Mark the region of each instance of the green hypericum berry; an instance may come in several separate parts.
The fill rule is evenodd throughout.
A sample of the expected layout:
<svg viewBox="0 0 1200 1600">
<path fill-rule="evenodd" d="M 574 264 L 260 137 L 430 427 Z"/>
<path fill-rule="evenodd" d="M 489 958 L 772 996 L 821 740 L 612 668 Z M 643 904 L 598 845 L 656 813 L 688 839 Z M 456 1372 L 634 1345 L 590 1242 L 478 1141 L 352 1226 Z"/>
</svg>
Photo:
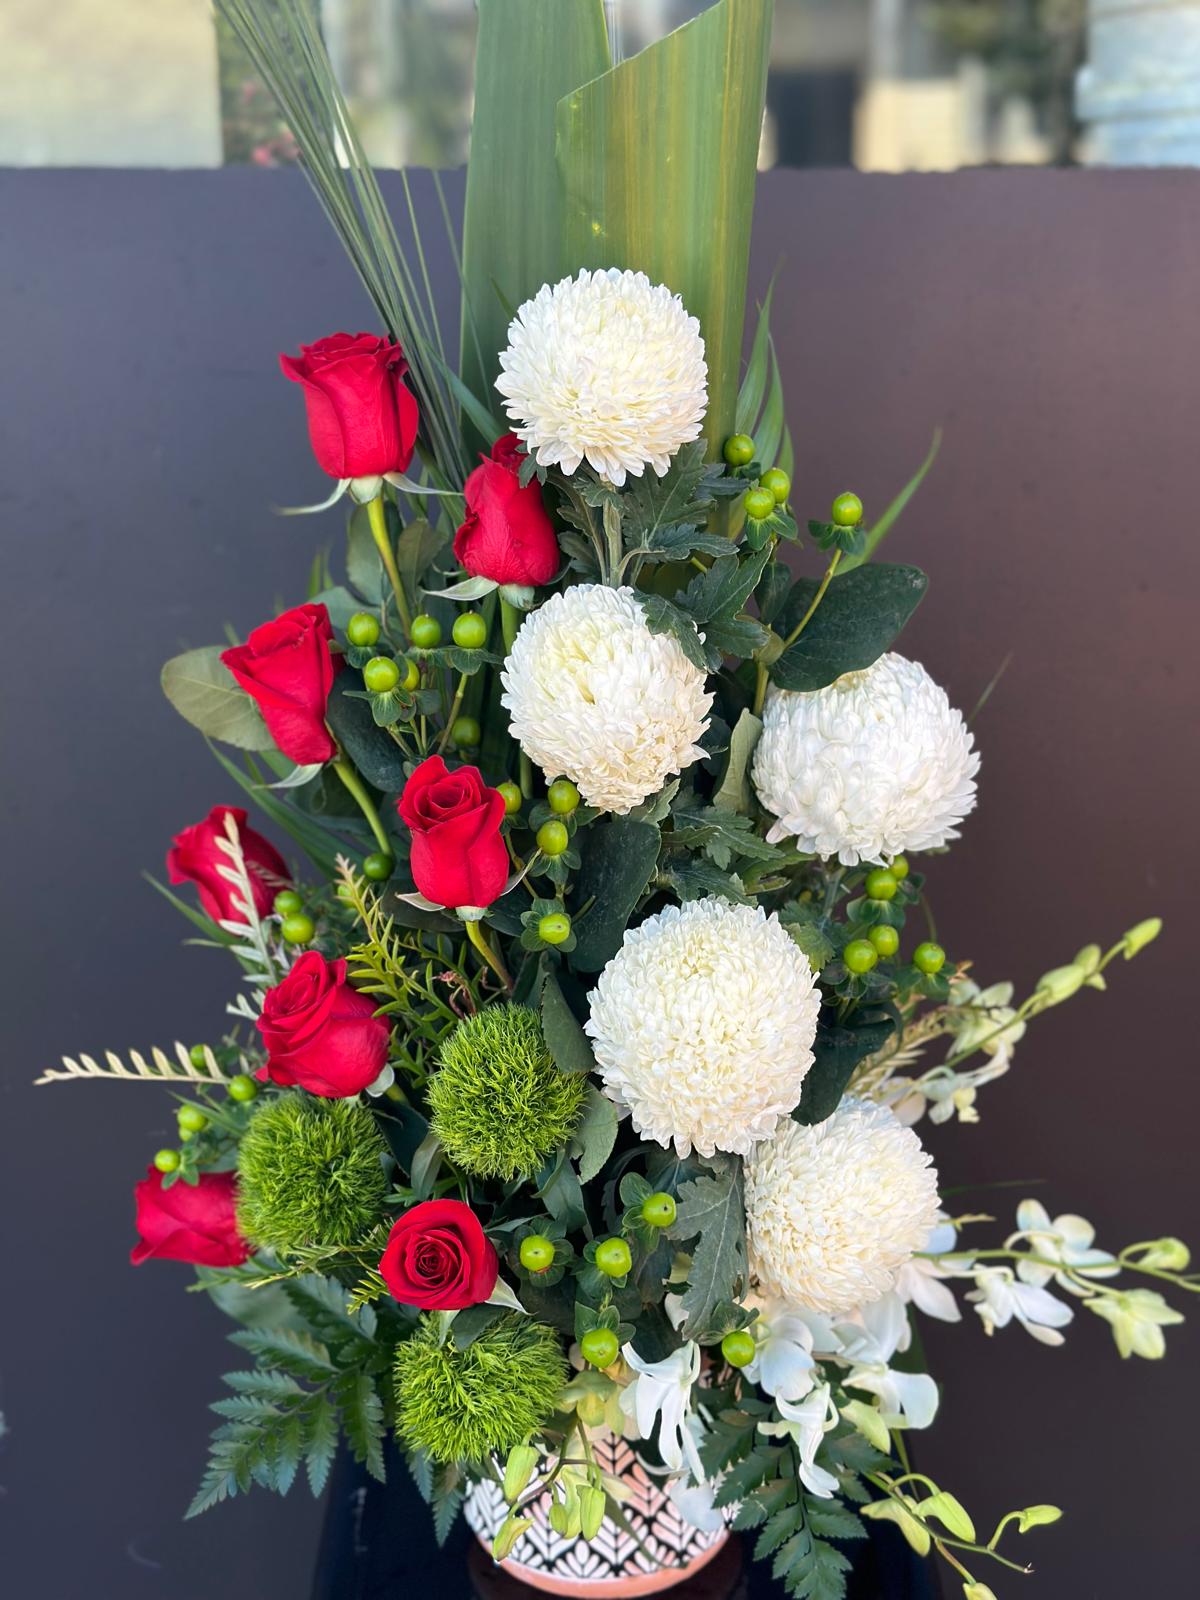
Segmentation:
<svg viewBox="0 0 1200 1600">
<path fill-rule="evenodd" d="M 750 435 L 739 433 L 731 436 L 726 440 L 723 449 L 724 458 L 728 464 L 737 467 L 747 465 L 754 459 L 756 445 Z"/>
<path fill-rule="evenodd" d="M 375 616 L 367 612 L 357 612 L 348 621 L 346 631 L 348 642 L 357 647 L 369 647 L 378 640 L 380 633 L 380 624 Z"/>
<path fill-rule="evenodd" d="M 153 1165 L 162 1174 L 170 1174 L 179 1168 L 181 1161 L 180 1153 L 176 1149 L 164 1148 L 157 1151 L 153 1158 Z"/>
<path fill-rule="evenodd" d="M 238 1221 L 242 1234 L 256 1244 L 288 1251 L 305 1247 L 332 1245 L 363 1238 L 382 1217 L 390 1184 L 383 1163 L 386 1148 L 372 1112 L 355 1100 L 331 1100 L 300 1093 L 267 1096 L 252 1114 L 238 1151 Z"/>
<path fill-rule="evenodd" d="M 520 1004 L 493 1004 L 459 1023 L 440 1047 L 440 1065 L 431 1077 L 427 1091 L 432 1114 L 431 1125 L 451 1162 L 470 1175 L 507 1181 L 538 1171 L 547 1157 L 567 1142 L 580 1121 L 587 1089 L 584 1077 L 564 1074 L 557 1069 L 545 1043 L 538 1011 Z"/>
<path fill-rule="evenodd" d="M 721 1342 L 721 1351 L 724 1358 L 734 1368 L 743 1368 L 753 1360 L 756 1352 L 756 1343 L 752 1335 L 745 1328 L 732 1331 L 725 1335 Z"/>
<path fill-rule="evenodd" d="M 395 661 L 388 657 L 378 656 L 368 661 L 363 669 L 363 678 L 366 688 L 373 693 L 388 693 L 396 687 L 401 677 L 400 669 Z"/>
<path fill-rule="evenodd" d="M 646 1197 L 641 1204 L 641 1214 L 644 1221 L 652 1226 L 659 1228 L 669 1227 L 675 1220 L 677 1211 L 676 1201 L 673 1196 L 665 1192 L 656 1192 Z"/>
<path fill-rule="evenodd" d="M 369 880 L 375 882 L 384 882 L 390 878 L 394 869 L 394 861 L 391 855 L 380 851 L 367 855 L 362 862 L 362 870 L 365 877 Z"/>
<path fill-rule="evenodd" d="M 281 932 L 285 942 L 295 945 L 309 944 L 315 935 L 315 924 L 311 916 L 301 911 L 292 913 L 284 917 L 281 926 Z"/>
<path fill-rule="evenodd" d="M 874 944 L 867 939 L 856 939 L 848 943 L 843 952 L 843 962 L 851 973 L 862 975 L 868 972 L 878 963 L 878 952 Z"/>
<path fill-rule="evenodd" d="M 459 748 L 474 747 L 479 744 L 481 737 L 481 728 L 477 719 L 473 717 L 464 715 L 457 718 L 450 728 L 451 741 Z"/>
<path fill-rule="evenodd" d="M 511 781 L 506 781 L 499 784 L 497 788 L 505 803 L 505 810 L 507 815 L 514 815 L 520 811 L 523 800 L 522 792 L 518 785 Z"/>
<path fill-rule="evenodd" d="M 618 1335 L 611 1329 L 604 1327 L 596 1327 L 585 1332 L 580 1339 L 580 1350 L 583 1357 L 590 1365 L 599 1369 L 608 1368 L 616 1359 L 620 1349 Z"/>
<path fill-rule="evenodd" d="M 412 692 L 417 688 L 420 682 L 420 672 L 415 662 L 404 657 L 403 664 L 402 686 L 405 691 Z"/>
<path fill-rule="evenodd" d="M 180 1129 L 191 1133 L 197 1133 L 203 1130 L 208 1124 L 208 1117 L 198 1107 L 183 1105 L 178 1108 L 177 1115 L 178 1124 Z"/>
<path fill-rule="evenodd" d="M 531 1317 L 514 1314 L 503 1317 L 460 1351 L 444 1330 L 444 1319 L 435 1315 L 423 1317 L 415 1334 L 397 1344 L 394 1363 L 397 1436 L 407 1450 L 420 1449 L 436 1464 L 466 1461 L 477 1465 L 539 1433 L 555 1410 L 562 1387 L 570 1375 L 557 1331 Z"/>
<path fill-rule="evenodd" d="M 580 803 L 581 796 L 575 784 L 566 778 L 558 778 L 550 785 L 547 794 L 547 801 L 551 810 L 560 815 L 570 815 L 575 811 Z"/>
<path fill-rule="evenodd" d="M 760 480 L 760 486 L 771 492 L 777 505 L 782 505 L 787 501 L 791 486 L 791 481 L 788 474 L 776 466 L 765 472 Z"/>
<path fill-rule="evenodd" d="M 207 1063 L 206 1046 L 202 1043 L 192 1045 L 188 1053 L 191 1065 L 198 1070 L 206 1069 Z"/>
<path fill-rule="evenodd" d="M 855 527 L 861 521 L 863 514 L 863 505 L 859 497 L 851 492 L 845 492 L 835 497 L 831 509 L 831 520 L 835 525 L 843 527 Z"/>
<path fill-rule="evenodd" d="M 538 934 L 543 943 L 554 946 L 564 943 L 571 934 L 571 921 L 567 914 L 560 912 L 551 912 L 542 916 L 538 923 Z"/>
<path fill-rule="evenodd" d="M 303 898 L 295 891 L 288 888 L 279 892 L 275 897 L 273 903 L 273 911 L 282 917 L 301 911 L 303 907 Z"/>
<path fill-rule="evenodd" d="M 541 1273 L 547 1270 L 553 1265 L 555 1252 L 553 1242 L 544 1236 L 532 1235 L 522 1240 L 519 1249 L 519 1259 L 522 1266 L 531 1273 Z"/>
<path fill-rule="evenodd" d="M 453 643 L 464 649 L 478 649 L 483 647 L 487 638 L 487 626 L 483 616 L 476 612 L 468 611 L 460 614 L 455 620 L 452 630 Z"/>
<path fill-rule="evenodd" d="M 258 1097 L 258 1087 L 253 1078 L 245 1074 L 239 1074 L 230 1080 L 227 1086 L 227 1093 L 232 1100 L 242 1103 L 247 1103 Z"/>
<path fill-rule="evenodd" d="M 898 882 L 894 874 L 888 868 L 876 868 L 868 874 L 865 881 L 865 892 L 869 898 L 881 901 L 890 901 L 897 892 Z"/>
<path fill-rule="evenodd" d="M 622 1239 L 613 1237 L 603 1241 L 597 1246 L 594 1259 L 597 1269 L 604 1275 L 615 1278 L 626 1275 L 632 1267 L 632 1256 L 628 1243 Z"/>
<path fill-rule="evenodd" d="M 910 868 L 907 859 L 904 855 L 897 855 L 893 860 L 889 869 L 898 881 L 902 881 L 908 876 Z"/>
<path fill-rule="evenodd" d="M 776 507 L 775 497 L 769 488 L 757 487 L 747 491 L 743 497 L 743 506 L 748 517 L 755 521 L 761 521 L 771 516 Z"/>
<path fill-rule="evenodd" d="M 553 857 L 559 856 L 567 849 L 569 842 L 569 832 L 562 822 L 552 819 L 545 822 L 537 831 L 536 840 L 538 847 L 545 855 Z"/>
<path fill-rule="evenodd" d="M 919 944 L 913 953 L 913 964 L 925 975 L 932 976 L 939 972 L 945 963 L 946 955 L 942 947 L 931 941 Z"/>
<path fill-rule="evenodd" d="M 879 924 L 869 929 L 867 936 L 873 946 L 880 956 L 886 958 L 893 956 L 899 948 L 899 934 L 895 928 L 886 924 Z"/>
<path fill-rule="evenodd" d="M 420 614 L 413 618 L 410 630 L 410 637 L 413 645 L 421 649 L 433 649 L 438 647 L 442 638 L 442 628 L 437 619 L 428 614 Z"/>
</svg>

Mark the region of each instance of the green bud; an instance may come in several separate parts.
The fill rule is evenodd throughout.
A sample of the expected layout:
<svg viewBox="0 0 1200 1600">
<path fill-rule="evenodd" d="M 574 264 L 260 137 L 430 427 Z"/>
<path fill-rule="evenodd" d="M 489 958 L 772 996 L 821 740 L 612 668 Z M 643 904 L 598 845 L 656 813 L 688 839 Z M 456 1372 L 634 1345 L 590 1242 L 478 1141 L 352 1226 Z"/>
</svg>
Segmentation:
<svg viewBox="0 0 1200 1600">
<path fill-rule="evenodd" d="M 519 1259 L 523 1268 L 531 1273 L 538 1274 L 547 1270 L 553 1265 L 555 1252 L 554 1245 L 551 1240 L 541 1235 L 530 1235 L 521 1241 L 519 1248 Z"/>
<path fill-rule="evenodd" d="M 861 521 L 863 514 L 863 505 L 859 497 L 851 492 L 845 492 L 835 497 L 831 509 L 831 520 L 834 525 L 842 527 L 855 527 Z"/>
<path fill-rule="evenodd" d="M 931 941 L 926 941 L 917 946 L 913 954 L 913 964 L 926 976 L 936 975 L 945 964 L 946 958 L 944 948 Z"/>
<path fill-rule="evenodd" d="M 753 521 L 762 521 L 771 516 L 776 508 L 775 498 L 770 489 L 759 487 L 748 490 L 743 497 L 743 504 L 746 515 Z"/>
<path fill-rule="evenodd" d="M 910 868 L 907 858 L 903 855 L 897 855 L 893 860 L 889 869 L 897 880 L 902 882 L 909 874 Z"/>
<path fill-rule="evenodd" d="M 509 1453 L 503 1473 L 503 1491 L 506 1501 L 511 1505 L 517 1500 L 528 1485 L 540 1459 L 538 1450 L 528 1444 L 522 1444 L 514 1447 Z"/>
<path fill-rule="evenodd" d="M 442 626 L 435 617 L 423 613 L 413 618 L 409 636 L 414 646 L 421 649 L 434 649 L 440 645 L 442 637 Z"/>
<path fill-rule="evenodd" d="M 888 958 L 896 954 L 899 947 L 899 934 L 895 928 L 887 924 L 879 924 L 869 929 L 867 937 L 875 949 L 881 957 Z"/>
<path fill-rule="evenodd" d="M 468 611 L 459 614 L 452 627 L 452 637 L 455 644 L 464 649 L 478 649 L 483 647 L 487 639 L 487 625 L 482 615 L 477 612 Z"/>
<path fill-rule="evenodd" d="M 180 1129 L 194 1134 L 203 1130 L 208 1124 L 208 1116 L 198 1107 L 190 1105 L 181 1105 L 177 1111 L 177 1120 Z"/>
<path fill-rule="evenodd" d="M 774 467 L 765 472 L 760 481 L 761 487 L 770 491 L 778 505 L 786 504 L 791 486 L 791 481 L 788 475 L 780 468 Z"/>
<path fill-rule="evenodd" d="M 286 943 L 297 945 L 309 944 L 315 935 L 315 922 L 306 912 L 294 912 L 282 918 L 281 933 Z"/>
<path fill-rule="evenodd" d="M 984 1583 L 975 1581 L 968 1581 L 963 1584 L 963 1594 L 966 1600 L 997 1600 L 994 1591 Z"/>
<path fill-rule="evenodd" d="M 363 859 L 362 868 L 364 876 L 369 880 L 375 882 L 384 882 L 391 877 L 394 867 L 394 861 L 391 855 L 380 851 L 369 854 Z"/>
<path fill-rule="evenodd" d="M 464 715 L 458 717 L 451 726 L 450 737 L 455 746 L 460 748 L 467 747 L 472 748 L 479 745 L 482 730 L 479 721 L 473 717 Z"/>
<path fill-rule="evenodd" d="M 657 1228 L 665 1228 L 671 1226 L 676 1219 L 677 1207 L 674 1197 L 666 1192 L 657 1192 L 646 1196 L 641 1205 L 641 1216 L 646 1223 Z"/>
<path fill-rule="evenodd" d="M 1040 978 L 1036 987 L 1037 994 L 1046 1006 L 1056 1005 L 1072 997 L 1083 985 L 1087 977 L 1086 970 L 1072 964 L 1048 971 Z"/>
<path fill-rule="evenodd" d="M 571 815 L 580 804 L 580 792 L 574 783 L 565 778 L 558 778 L 550 785 L 547 794 L 547 800 L 551 810 L 560 815 Z"/>
<path fill-rule="evenodd" d="M 252 1077 L 245 1074 L 238 1074 L 231 1079 L 227 1086 L 227 1093 L 230 1099 L 240 1103 L 248 1103 L 257 1097 L 259 1091 L 258 1086 Z"/>
<path fill-rule="evenodd" d="M 723 454 L 727 463 L 735 467 L 748 465 L 754 458 L 756 448 L 753 438 L 743 432 L 731 436 L 726 440 L 723 449 Z"/>
<path fill-rule="evenodd" d="M 896 894 L 898 887 L 898 881 L 892 871 L 886 868 L 877 868 L 868 873 L 865 882 L 865 892 L 869 898 L 881 901 L 890 901 Z"/>
<path fill-rule="evenodd" d="M 378 618 L 370 613 L 360 611 L 351 616 L 346 626 L 346 636 L 351 645 L 358 647 L 369 647 L 375 644 L 380 634 L 380 626 Z"/>
<path fill-rule="evenodd" d="M 1053 1524 L 1062 1518 L 1063 1513 L 1060 1508 L 1049 1504 L 1039 1504 L 1021 1510 L 1018 1514 L 1018 1530 L 1023 1533 L 1035 1527 Z"/>
<path fill-rule="evenodd" d="M 161 1173 L 165 1175 L 174 1172 L 179 1168 L 181 1160 L 180 1154 L 176 1149 L 164 1148 L 157 1151 L 153 1158 L 153 1165 Z"/>
<path fill-rule="evenodd" d="M 606 1496 L 603 1489 L 591 1485 L 587 1485 L 579 1489 L 580 1529 L 582 1537 L 587 1541 L 596 1537 L 604 1520 L 606 1505 Z"/>
<path fill-rule="evenodd" d="M 519 786 L 511 781 L 504 781 L 496 787 L 504 800 L 506 815 L 512 816 L 520 811 L 523 800 L 522 792 Z"/>
<path fill-rule="evenodd" d="M 959 1500 L 947 1491 L 939 1490 L 920 1503 L 920 1513 L 922 1520 L 927 1521 L 932 1517 L 941 1522 L 948 1532 L 955 1537 L 972 1543 L 976 1543 L 976 1533 L 972 1520 Z"/>
<path fill-rule="evenodd" d="M 207 1068 L 207 1048 L 203 1043 L 192 1045 L 188 1053 L 191 1065 L 198 1070 L 203 1070 Z"/>
<path fill-rule="evenodd" d="M 747 1329 L 736 1329 L 726 1334 L 721 1342 L 721 1352 L 725 1360 L 732 1366 L 739 1369 L 748 1365 L 754 1358 L 757 1347 L 753 1336 Z"/>
<path fill-rule="evenodd" d="M 511 1512 L 502 1525 L 493 1542 L 492 1551 L 493 1560 L 498 1563 L 504 1561 L 511 1553 L 522 1534 L 534 1525 L 530 1517 L 519 1517 Z"/>
<path fill-rule="evenodd" d="M 1152 917 L 1141 922 L 1124 934 L 1122 941 L 1125 958 L 1131 959 L 1156 938 L 1162 929 L 1162 918 Z"/>
<path fill-rule="evenodd" d="M 273 911 L 281 917 L 303 910 L 303 899 L 295 890 L 285 889 L 276 894 L 273 903 Z"/>
<path fill-rule="evenodd" d="M 863 975 L 872 969 L 877 963 L 879 956 L 876 946 L 867 939 L 855 939 L 848 943 L 842 953 L 842 959 L 848 971 L 857 975 Z"/>
<path fill-rule="evenodd" d="M 569 846 L 569 834 L 565 824 L 555 819 L 549 819 L 541 825 L 536 834 L 536 841 L 539 849 L 547 856 L 556 857 L 562 854 Z"/>
<path fill-rule="evenodd" d="M 400 681 L 401 675 L 400 668 L 393 659 L 383 656 L 377 656 L 370 659 L 363 668 L 363 679 L 366 689 L 372 693 L 384 694 L 394 689 Z"/>
<path fill-rule="evenodd" d="M 543 943 L 553 946 L 563 944 L 571 936 L 571 921 L 568 915 L 562 912 L 550 912 L 541 917 L 538 923 L 538 934 Z"/>
<path fill-rule="evenodd" d="M 601 1242 L 596 1248 L 594 1259 L 597 1269 L 606 1276 L 615 1278 L 624 1276 L 630 1271 L 632 1264 L 632 1255 L 628 1244 L 623 1238 L 611 1237 Z"/>
<path fill-rule="evenodd" d="M 1175 1237 L 1167 1236 L 1151 1243 L 1137 1259 L 1137 1265 L 1151 1269 L 1178 1272 L 1184 1272 L 1190 1264 L 1190 1249 L 1183 1241 Z"/>
</svg>

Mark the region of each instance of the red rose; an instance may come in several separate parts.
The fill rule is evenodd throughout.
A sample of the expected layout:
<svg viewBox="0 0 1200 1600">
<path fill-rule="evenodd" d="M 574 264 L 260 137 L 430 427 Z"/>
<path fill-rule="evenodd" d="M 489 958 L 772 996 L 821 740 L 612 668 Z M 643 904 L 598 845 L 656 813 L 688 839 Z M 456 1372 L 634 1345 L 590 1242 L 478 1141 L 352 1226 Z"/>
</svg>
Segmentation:
<svg viewBox="0 0 1200 1600">
<path fill-rule="evenodd" d="M 409 368 L 399 344 L 373 335 L 338 333 L 301 348 L 300 358 L 282 355 L 279 362 L 286 377 L 303 385 L 309 432 L 314 454 L 322 470 L 335 479 L 351 479 L 404 471 L 412 459 L 418 428 L 418 404 L 402 379 Z"/>
<path fill-rule="evenodd" d="M 275 895 L 289 880 L 287 865 L 271 843 L 246 824 L 247 812 L 239 807 L 214 806 L 205 820 L 183 830 L 174 837 L 166 862 L 170 884 L 195 883 L 202 906 L 215 921 L 243 920 L 243 913 L 235 903 L 236 891 L 219 870 L 230 865 L 227 857 L 215 841 L 226 839 L 226 818 L 233 818 L 250 878 L 257 915 L 261 918 L 270 913 Z"/>
<path fill-rule="evenodd" d="M 267 992 L 257 1025 L 268 1053 L 267 1065 L 257 1074 L 283 1086 L 297 1085 L 315 1095 L 339 1099 L 355 1095 L 377 1080 L 386 1063 L 390 1034 L 388 1020 L 374 1016 L 376 1002 L 346 983 L 346 960 L 328 961 L 316 951 L 308 951 L 297 960 L 284 980 Z"/>
<path fill-rule="evenodd" d="M 500 827 L 505 811 L 503 795 L 486 785 L 475 766 L 463 766 L 450 773 L 440 756 L 432 756 L 419 765 L 408 780 L 396 803 L 399 816 L 412 832 L 411 869 L 417 889 L 430 900 L 447 907 L 490 905 L 502 892 L 508 876 L 509 862 Z"/>
<path fill-rule="evenodd" d="M 164 1189 L 163 1175 L 151 1165 L 144 1180 L 135 1185 L 136 1220 L 139 1242 L 130 1254 L 134 1266 L 152 1258 L 175 1260 L 200 1266 L 225 1267 L 240 1265 L 251 1253 L 251 1248 L 238 1232 L 236 1222 L 236 1178 L 232 1172 L 204 1173 L 194 1186 L 181 1180 Z"/>
<path fill-rule="evenodd" d="M 523 488 L 519 481 L 519 469 L 524 458 L 515 435 L 509 433 L 497 441 L 490 456 L 465 480 L 464 493 L 468 516 L 455 534 L 454 553 L 468 574 L 490 579 L 501 585 L 535 586 L 549 582 L 557 572 L 561 559 L 556 535 L 544 506 L 539 484 L 533 479 Z"/>
<path fill-rule="evenodd" d="M 246 643 L 223 651 L 221 659 L 241 687 L 254 699 L 279 750 L 300 765 L 332 760 L 338 749 L 323 720 L 336 669 L 329 647 L 333 632 L 325 605 L 303 604 L 252 630 Z"/>
<path fill-rule="evenodd" d="M 462 1201 L 443 1199 L 418 1204 L 395 1222 L 378 1268 L 395 1300 L 424 1309 L 457 1310 L 488 1301 L 498 1277 L 498 1257 L 473 1210 Z"/>
</svg>

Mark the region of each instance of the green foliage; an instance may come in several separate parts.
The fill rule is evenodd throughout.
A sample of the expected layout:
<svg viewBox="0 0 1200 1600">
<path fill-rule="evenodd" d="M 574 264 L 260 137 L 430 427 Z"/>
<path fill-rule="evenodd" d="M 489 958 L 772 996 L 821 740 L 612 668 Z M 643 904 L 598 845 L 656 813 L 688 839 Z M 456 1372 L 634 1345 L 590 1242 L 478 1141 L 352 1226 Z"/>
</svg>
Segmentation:
<svg viewBox="0 0 1200 1600">
<path fill-rule="evenodd" d="M 274 749 L 274 742 L 254 701 L 236 682 L 220 658 L 225 646 L 215 645 L 190 650 L 167 661 L 161 670 L 161 684 L 165 695 L 178 712 L 205 735 L 247 750 L 260 751 Z"/>
<path fill-rule="evenodd" d="M 359 680 L 357 674 L 346 670 L 336 679 L 327 703 L 326 719 L 337 740 L 366 780 L 381 792 L 394 793 L 403 788 L 408 775 L 404 753 L 383 727 L 377 725 L 369 701 L 359 696 L 354 687 Z"/>
<path fill-rule="evenodd" d="M 305 1245 L 353 1244 L 380 1220 L 388 1190 L 383 1164 L 386 1147 L 370 1110 L 353 1100 L 326 1100 L 294 1092 L 265 1098 L 256 1109 L 240 1145 L 238 1160 L 238 1215 L 241 1232 L 255 1243 L 285 1252 Z"/>
<path fill-rule="evenodd" d="M 494 1452 L 505 1452 L 545 1425 L 555 1407 L 558 1395 L 569 1374 L 557 1334 L 552 1329 L 527 1317 L 510 1313 L 475 1337 L 463 1351 L 456 1348 L 452 1323 L 443 1343 L 439 1318 L 424 1317 L 416 1333 L 396 1348 L 394 1366 L 397 1433 L 406 1447 L 422 1451 L 434 1463 L 482 1463 Z"/>
<path fill-rule="evenodd" d="M 542 1028 L 546 1044 L 559 1071 L 570 1074 L 586 1074 L 594 1068 L 595 1061 L 591 1043 L 565 997 L 560 983 L 552 972 L 545 972 L 540 993 L 540 1008 Z"/>
<path fill-rule="evenodd" d="M 872 1012 L 857 1018 L 849 1025 L 820 1025 L 813 1044 L 814 1060 L 804 1080 L 800 1104 L 792 1114 L 797 1122 L 811 1125 L 825 1120 L 835 1111 L 855 1069 L 860 1062 L 883 1047 L 894 1032 L 895 1022 L 889 1018 L 880 1020 L 877 1013 Z"/>
<path fill-rule="evenodd" d="M 771 679 L 783 689 L 807 691 L 823 688 L 848 671 L 866 669 L 888 649 L 924 596 L 928 579 L 915 567 L 875 564 L 834 577 L 800 637 L 771 666 Z M 775 631 L 786 637 L 805 615 L 819 591 L 819 580 L 801 578 L 792 588 Z"/>
<path fill-rule="evenodd" d="M 735 553 L 723 554 L 689 583 L 688 587 L 671 601 L 657 594 L 643 597 L 643 606 L 651 632 L 671 632 L 694 664 L 716 672 L 726 655 L 748 658 L 768 640 L 762 624 L 744 613 L 772 551 L 768 545 L 758 552 L 748 552 L 744 558 Z"/>
<path fill-rule="evenodd" d="M 573 964 L 578 971 L 598 972 L 619 949 L 630 917 L 654 873 L 660 846 L 660 831 L 652 824 L 629 817 L 612 817 L 588 827 L 585 837 L 582 866 L 575 890 L 580 904 L 591 902 L 589 909 L 574 920 L 573 929 L 576 939 Z"/>
<path fill-rule="evenodd" d="M 695 1238 L 682 1305 L 686 1320 L 682 1328 L 686 1337 L 697 1338 L 723 1327 L 718 1317 L 721 1306 L 734 1299 L 747 1278 L 743 1173 L 740 1158 L 725 1155 L 709 1163 L 711 1170 L 679 1185 L 677 1217 L 667 1233 L 680 1242 Z"/>
<path fill-rule="evenodd" d="M 434 1130 L 451 1160 L 464 1171 L 483 1177 L 511 1178 L 533 1174 L 549 1154 L 565 1143 L 580 1122 L 586 1093 L 586 1078 L 559 1072 L 548 1049 L 537 1012 L 525 1005 L 493 1005 L 460 1022 L 441 1047 L 440 1064 L 429 1083 L 428 1092 Z"/>
<path fill-rule="evenodd" d="M 902 513 L 930 470 L 939 451 L 942 437 L 940 428 L 935 430 L 929 451 L 918 470 L 866 532 L 862 553 L 843 561 L 840 568 L 843 574 L 869 559 Z"/>
</svg>

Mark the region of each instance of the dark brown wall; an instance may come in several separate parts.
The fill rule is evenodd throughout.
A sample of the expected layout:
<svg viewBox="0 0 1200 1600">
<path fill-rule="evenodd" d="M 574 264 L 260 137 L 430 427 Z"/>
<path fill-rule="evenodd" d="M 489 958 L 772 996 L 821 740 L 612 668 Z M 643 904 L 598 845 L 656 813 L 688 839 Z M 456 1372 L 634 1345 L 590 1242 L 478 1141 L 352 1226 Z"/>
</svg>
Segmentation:
<svg viewBox="0 0 1200 1600">
<path fill-rule="evenodd" d="M 62 1052 L 204 1037 L 231 988 L 221 960 L 177 948 L 182 929 L 136 874 L 159 863 L 169 833 L 228 794 L 202 744 L 158 698 L 157 665 L 172 651 L 254 623 L 297 588 L 315 542 L 338 543 L 338 517 L 281 524 L 269 505 L 317 497 L 296 397 L 274 373 L 275 352 L 371 315 L 297 174 L 233 172 L 0 174 L 3 422 L 0 444 L 8 589 L 4 809 L 8 1037 L 3 1078 L 5 1279 L 0 1378 L 11 1434 L 0 1448 L 4 1563 L 17 1591 L 76 1597 L 280 1600 L 302 1594 L 317 1531 L 311 1504 L 262 1496 L 181 1526 L 225 1354 L 221 1318 L 182 1292 L 183 1269 L 128 1269 L 131 1183 L 172 1120 L 158 1091 L 123 1085 L 29 1089 L 29 1079 Z M 1197 542 L 1195 522 L 1200 175 L 1012 172 L 893 178 L 787 172 L 762 183 L 753 275 L 760 289 L 779 263 L 775 322 L 797 450 L 797 501 L 808 515 L 851 485 L 877 511 L 921 459 L 935 423 L 947 433 L 936 471 L 892 537 L 891 554 L 929 569 L 932 588 L 904 643 L 969 708 L 1009 652 L 1012 664 L 977 725 L 984 756 L 980 805 L 960 845 L 930 871 L 942 940 L 989 981 L 1012 976 L 1023 990 L 1046 968 L 1157 910 L 1168 930 L 1138 961 L 1035 1025 L 1010 1076 L 982 1092 L 980 1126 L 938 1130 L 931 1139 L 949 1184 L 1038 1178 L 1046 1205 L 1089 1215 L 1107 1246 L 1174 1230 L 1200 1242 L 1193 1150 L 1199 1105 L 1192 1038 Z M 1188 1480 L 1197 1401 L 1195 1325 L 1170 1331 L 1167 1363 L 1120 1363 L 1104 1325 L 1082 1313 L 1057 1352 L 1010 1328 L 989 1344 L 974 1321 L 928 1334 L 945 1401 L 922 1458 L 986 1522 L 1016 1504 L 1058 1501 L 1069 1520 L 1024 1542 L 1039 1574 L 993 1587 L 1054 1600 L 1182 1591 L 1197 1552 Z M 990 1190 L 961 1201 L 1007 1218 L 1021 1190 Z"/>
</svg>

